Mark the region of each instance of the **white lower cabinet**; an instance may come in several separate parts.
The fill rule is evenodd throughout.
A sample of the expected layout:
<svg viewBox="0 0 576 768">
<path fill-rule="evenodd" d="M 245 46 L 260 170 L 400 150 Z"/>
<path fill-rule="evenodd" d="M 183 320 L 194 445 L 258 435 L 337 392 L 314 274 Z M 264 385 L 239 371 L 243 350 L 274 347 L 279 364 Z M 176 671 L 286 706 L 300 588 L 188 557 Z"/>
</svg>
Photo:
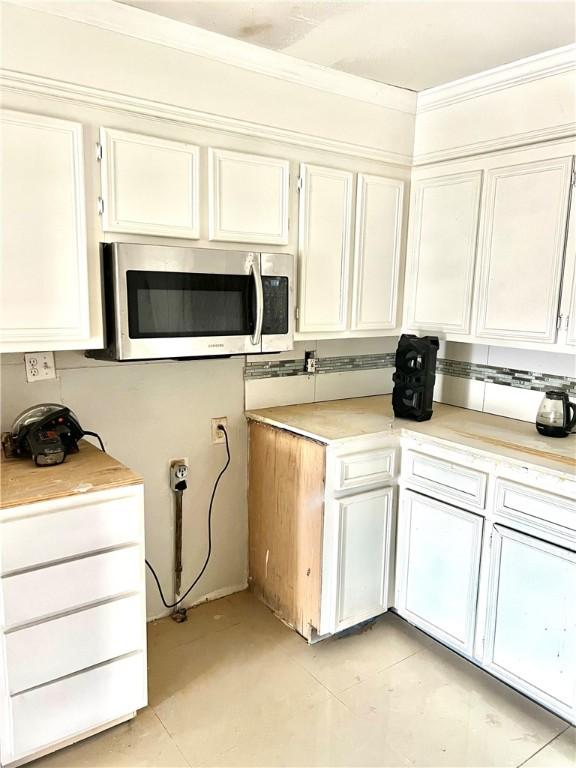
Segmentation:
<svg viewBox="0 0 576 768">
<path fill-rule="evenodd" d="M 574 722 L 576 718 L 576 551 L 553 544 L 501 525 L 495 525 L 493 529 L 490 580 L 484 656 L 484 667 L 510 684 L 545 704 Z"/>
<path fill-rule="evenodd" d="M 136 710 L 146 705 L 146 647 L 143 488 L 140 484 L 0 509 L 0 768 L 30 761 L 136 714 Z"/>
<path fill-rule="evenodd" d="M 336 625 L 334 631 L 338 631 L 385 612 L 388 608 L 388 575 L 390 555 L 393 489 L 389 487 L 374 491 L 362 493 L 338 501 L 339 514 Z"/>
<path fill-rule="evenodd" d="M 472 656 L 473 650 L 483 525 L 483 517 L 410 491 L 405 491 L 402 496 L 398 517 L 396 605 L 399 614 L 415 625 L 463 653 Z"/>
</svg>

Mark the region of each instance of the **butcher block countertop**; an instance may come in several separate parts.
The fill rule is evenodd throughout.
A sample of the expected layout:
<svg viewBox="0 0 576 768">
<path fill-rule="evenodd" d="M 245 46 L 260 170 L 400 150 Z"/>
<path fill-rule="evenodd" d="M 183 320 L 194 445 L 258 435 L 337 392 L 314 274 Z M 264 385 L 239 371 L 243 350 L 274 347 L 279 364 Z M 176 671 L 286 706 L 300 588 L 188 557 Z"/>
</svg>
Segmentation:
<svg viewBox="0 0 576 768">
<path fill-rule="evenodd" d="M 532 423 L 442 404 L 434 403 L 432 420 L 421 422 L 394 418 L 390 395 L 376 396 L 261 409 L 246 412 L 247 418 L 291 431 L 327 444 L 376 433 L 420 435 L 439 441 L 510 459 L 516 462 L 576 477 L 576 435 L 563 438 L 546 438 L 539 435 Z"/>
<path fill-rule="evenodd" d="M 79 444 L 79 452 L 70 454 L 66 458 L 65 462 L 59 465 L 38 467 L 28 458 L 6 459 L 2 452 L 0 467 L 0 509 L 26 504 L 71 496 L 142 483 L 142 477 L 87 441 L 83 440 Z"/>
</svg>

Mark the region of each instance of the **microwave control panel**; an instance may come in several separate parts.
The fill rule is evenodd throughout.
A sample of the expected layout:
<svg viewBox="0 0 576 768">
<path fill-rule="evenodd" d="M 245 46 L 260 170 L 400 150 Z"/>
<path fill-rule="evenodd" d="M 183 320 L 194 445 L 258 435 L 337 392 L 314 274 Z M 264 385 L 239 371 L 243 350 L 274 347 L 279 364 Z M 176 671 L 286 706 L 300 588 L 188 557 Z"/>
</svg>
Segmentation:
<svg viewBox="0 0 576 768">
<path fill-rule="evenodd" d="M 288 333 L 289 321 L 289 307 L 288 278 L 277 276 L 262 276 L 262 282 L 264 301 L 264 312 L 263 319 L 262 334 L 284 334 Z"/>
</svg>

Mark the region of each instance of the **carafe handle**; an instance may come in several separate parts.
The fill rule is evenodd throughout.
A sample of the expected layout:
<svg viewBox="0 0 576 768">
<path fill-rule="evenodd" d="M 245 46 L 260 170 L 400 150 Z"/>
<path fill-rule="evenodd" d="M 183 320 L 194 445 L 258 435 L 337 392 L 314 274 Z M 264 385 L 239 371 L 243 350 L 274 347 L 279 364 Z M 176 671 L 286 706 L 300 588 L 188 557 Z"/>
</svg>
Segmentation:
<svg viewBox="0 0 576 768">
<path fill-rule="evenodd" d="M 568 401 L 567 405 L 568 413 L 568 418 L 567 431 L 569 434 L 573 430 L 576 425 L 576 405 Z"/>
</svg>

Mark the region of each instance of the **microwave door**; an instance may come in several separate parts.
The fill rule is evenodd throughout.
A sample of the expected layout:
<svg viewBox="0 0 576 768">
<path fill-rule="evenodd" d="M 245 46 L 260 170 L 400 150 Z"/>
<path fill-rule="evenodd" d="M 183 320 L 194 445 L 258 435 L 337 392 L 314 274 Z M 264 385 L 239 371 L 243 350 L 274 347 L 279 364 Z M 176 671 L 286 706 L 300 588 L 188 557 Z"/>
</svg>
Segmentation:
<svg viewBox="0 0 576 768">
<path fill-rule="evenodd" d="M 260 272 L 260 255 L 246 252 L 203 251 L 184 248 L 160 248 L 141 246 L 127 248 L 125 244 L 117 244 L 117 279 L 124 295 L 120 297 L 117 334 L 119 359 L 140 359 L 214 356 L 260 352 L 263 305 Z"/>
</svg>

